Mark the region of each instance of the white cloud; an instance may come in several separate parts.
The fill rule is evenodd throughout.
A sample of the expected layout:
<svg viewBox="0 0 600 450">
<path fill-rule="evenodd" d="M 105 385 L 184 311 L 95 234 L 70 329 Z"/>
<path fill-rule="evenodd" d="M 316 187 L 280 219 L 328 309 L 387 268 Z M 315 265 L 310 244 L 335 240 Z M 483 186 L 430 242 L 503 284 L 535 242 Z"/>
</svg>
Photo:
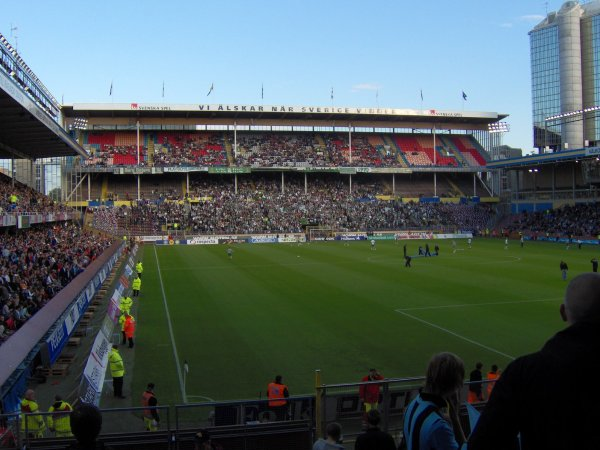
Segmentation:
<svg viewBox="0 0 600 450">
<path fill-rule="evenodd" d="M 524 15 L 519 17 L 520 22 L 521 21 L 532 22 L 539 22 L 545 18 L 546 17 L 542 15 L 533 14 L 529 15 Z"/>
<path fill-rule="evenodd" d="M 505 28 L 512 28 L 513 26 L 513 24 L 508 22 L 506 23 L 504 23 L 500 24 L 500 27 Z"/>
<path fill-rule="evenodd" d="M 352 86 L 352 90 L 353 92 L 360 91 L 375 91 L 380 89 L 382 87 L 378 84 L 372 83 L 362 83 Z"/>
</svg>

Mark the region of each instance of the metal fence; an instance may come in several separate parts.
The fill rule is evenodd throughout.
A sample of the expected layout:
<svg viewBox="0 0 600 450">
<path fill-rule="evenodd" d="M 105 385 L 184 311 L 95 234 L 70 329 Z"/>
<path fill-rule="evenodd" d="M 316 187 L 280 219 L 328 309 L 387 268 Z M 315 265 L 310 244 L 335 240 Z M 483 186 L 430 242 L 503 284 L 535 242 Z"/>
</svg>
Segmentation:
<svg viewBox="0 0 600 450">
<path fill-rule="evenodd" d="M 352 442 L 365 428 L 365 413 L 359 394 L 360 385 L 378 385 L 380 393 L 377 408 L 381 414 L 380 428 L 393 436 L 398 444 L 401 438 L 405 411 L 410 402 L 417 396 L 424 383 L 424 377 L 388 379 L 378 381 L 323 385 L 316 375 L 316 395 L 288 397 L 286 407 L 278 409 L 270 407 L 267 400 L 243 400 L 220 402 L 206 402 L 181 405 L 156 407 L 160 416 L 158 431 L 153 432 L 145 431 L 142 413 L 144 407 L 105 409 L 101 410 L 103 418 L 102 430 L 99 439 L 113 448 L 125 448 L 186 450 L 194 448 L 194 436 L 200 430 L 209 430 L 214 439 L 228 450 L 265 450 L 284 448 L 292 450 L 309 450 L 316 438 L 323 437 L 326 424 L 333 422 L 340 423 L 346 443 Z M 27 414 L 0 415 L 0 449 L 31 448 L 62 449 L 74 439 L 56 438 L 47 428 L 37 437 L 28 428 Z M 462 408 L 461 414 L 466 432 L 469 430 L 466 409 Z M 484 398 L 487 394 L 488 380 L 481 381 Z M 47 425 L 47 417 L 53 413 L 37 413 Z M 463 388 L 462 398 L 467 399 L 468 383 Z M 476 405 L 479 409 L 485 405 L 483 401 Z"/>
<path fill-rule="evenodd" d="M 409 404 L 419 393 L 424 384 L 425 377 L 399 378 L 394 378 L 377 381 L 326 385 L 318 386 L 318 374 L 317 377 L 315 416 L 315 437 L 324 437 L 326 425 L 332 422 L 341 424 L 345 441 L 351 441 L 365 429 L 365 414 L 363 405 L 359 396 L 360 386 L 369 385 L 378 385 L 380 392 L 379 401 L 377 407 L 381 414 L 381 422 L 379 428 L 391 434 L 399 444 L 402 434 L 404 413 Z M 474 405 L 476 409 L 483 409 L 489 385 L 496 382 L 484 380 L 481 383 L 483 400 Z M 461 420 L 467 435 L 470 429 L 466 407 L 462 407 L 460 411 Z M 466 401 L 470 383 L 466 382 L 463 387 L 461 394 L 462 401 Z"/>
</svg>

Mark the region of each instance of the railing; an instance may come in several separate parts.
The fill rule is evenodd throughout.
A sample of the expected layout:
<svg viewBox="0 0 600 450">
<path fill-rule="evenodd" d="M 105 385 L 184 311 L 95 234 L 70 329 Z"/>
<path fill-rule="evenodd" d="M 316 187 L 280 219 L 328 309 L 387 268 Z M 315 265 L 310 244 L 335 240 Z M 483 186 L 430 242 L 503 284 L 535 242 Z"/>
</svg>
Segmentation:
<svg viewBox="0 0 600 450">
<path fill-rule="evenodd" d="M 408 405 L 418 394 L 424 383 L 423 377 L 385 379 L 380 381 L 324 385 L 316 386 L 316 395 L 294 396 L 287 398 L 287 405 L 279 409 L 270 407 L 267 399 L 208 402 L 180 405 L 155 407 L 161 419 L 157 431 L 145 431 L 142 416 L 143 407 L 102 409 L 102 430 L 98 439 L 114 448 L 167 449 L 176 450 L 193 448 L 195 434 L 200 430 L 209 430 L 212 438 L 225 448 L 242 448 L 248 450 L 273 450 L 283 448 L 291 450 L 309 450 L 316 438 L 323 435 L 327 424 L 335 421 L 341 424 L 346 442 L 351 442 L 364 430 L 364 412 L 359 396 L 359 387 L 366 385 L 378 385 L 380 393 L 378 408 L 382 415 L 381 429 L 388 432 L 399 442 L 402 434 L 404 413 Z M 41 416 L 46 424 L 48 416 L 53 413 L 0 415 L 0 448 L 64 448 L 75 438 L 57 438 L 46 428 L 38 439 L 31 436 L 27 420 L 27 416 Z M 466 410 L 463 406 L 460 413 L 467 435 L 469 430 Z M 481 384 L 485 399 L 488 385 L 496 382 L 484 380 Z M 461 398 L 466 400 L 469 383 L 465 383 Z M 474 406 L 480 410 L 486 403 L 482 401 Z M 14 446 L 4 443 L 14 438 Z"/>
<path fill-rule="evenodd" d="M 582 199 L 596 200 L 600 197 L 598 189 L 577 189 L 575 190 L 544 190 L 528 191 L 512 192 L 511 197 L 511 201 L 550 201 L 559 200 Z"/>
</svg>

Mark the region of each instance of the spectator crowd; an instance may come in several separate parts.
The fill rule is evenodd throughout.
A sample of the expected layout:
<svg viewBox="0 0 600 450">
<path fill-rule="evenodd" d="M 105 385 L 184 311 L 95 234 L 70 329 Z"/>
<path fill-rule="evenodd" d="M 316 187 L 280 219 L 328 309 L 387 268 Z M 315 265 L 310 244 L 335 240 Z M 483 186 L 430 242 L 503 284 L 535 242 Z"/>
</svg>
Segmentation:
<svg viewBox="0 0 600 450">
<path fill-rule="evenodd" d="M 17 181 L 13 182 L 8 176 L 0 173 L 0 215 L 9 214 L 54 214 L 70 212 L 71 208 L 59 203 L 55 202 L 49 197 L 37 192 L 33 189 Z"/>
<path fill-rule="evenodd" d="M 433 165 L 431 160 L 422 152 L 427 164 L 414 159 L 406 145 L 394 144 L 394 135 L 353 133 L 351 147 L 349 135 L 342 133 L 295 133 L 283 132 L 269 133 L 241 131 L 234 136 L 215 132 L 149 132 L 141 134 L 139 164 L 159 166 L 215 166 L 266 167 L 398 167 L 404 165 Z M 138 164 L 137 143 L 131 133 L 120 133 L 89 134 L 87 144 L 91 157 L 84 163 L 88 166 L 104 167 Z M 437 166 L 447 166 L 450 159 L 457 166 L 458 159 L 440 155 Z M 433 141 L 427 149 L 433 155 Z M 455 152 L 463 152 L 457 146 Z M 464 156 L 465 166 L 469 160 Z"/>
<path fill-rule="evenodd" d="M 83 230 L 73 223 L 64 222 L 40 225 L 30 229 L 4 233 L 0 237 L 0 342 L 5 340 L 79 274 L 111 244 L 111 240 L 88 231 Z"/>
<path fill-rule="evenodd" d="M 191 233 L 206 234 L 296 233 L 305 231 L 306 225 L 316 225 L 341 231 L 364 231 L 409 229 L 464 230 L 479 232 L 485 228 L 493 215 L 492 209 L 485 205 L 480 205 L 404 202 L 396 200 L 380 200 L 377 195 L 385 190 L 378 182 L 355 183 L 351 194 L 347 185 L 339 179 L 315 179 L 306 187 L 297 179 L 287 181 L 283 190 L 280 184 L 266 178 L 243 178 L 238 181 L 237 194 L 232 184 L 219 179 L 192 183 L 189 198 L 172 201 L 140 201 L 131 208 L 125 207 L 114 209 L 101 208 L 95 209 L 93 223 L 96 228 L 115 233 L 127 230 L 133 233 L 143 226 L 143 233 L 160 234 L 164 225 L 177 223 Z"/>
<path fill-rule="evenodd" d="M 598 203 L 581 203 L 583 204 L 567 205 L 557 209 L 534 212 L 523 212 L 512 217 L 510 222 L 505 228 L 510 232 L 520 232 L 533 237 L 548 235 L 552 237 L 581 238 L 597 238 L 600 234 L 600 207 Z"/>
</svg>

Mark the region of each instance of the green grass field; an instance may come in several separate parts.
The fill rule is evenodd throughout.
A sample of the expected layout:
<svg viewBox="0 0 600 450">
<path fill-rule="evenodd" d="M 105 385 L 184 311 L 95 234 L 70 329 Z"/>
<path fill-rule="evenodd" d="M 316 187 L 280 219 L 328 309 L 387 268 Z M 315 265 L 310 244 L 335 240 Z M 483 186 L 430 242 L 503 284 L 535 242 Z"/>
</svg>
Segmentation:
<svg viewBox="0 0 600 450">
<path fill-rule="evenodd" d="M 504 368 L 512 358 L 538 349 L 548 337 L 564 326 L 557 312 L 567 284 L 560 278 L 559 263 L 562 258 L 569 264 L 569 279 L 592 268 L 589 262 L 598 250 L 590 247 L 565 249 L 565 245 L 550 243 L 526 243 L 523 249 L 513 240 L 506 251 L 502 241 L 478 239 L 469 250 L 465 241 L 457 241 L 459 250 L 453 255 L 449 241 L 439 241 L 440 257 L 414 258 L 410 269 L 404 267 L 401 242 L 379 241 L 374 252 L 368 242 L 235 245 L 233 259 L 228 259 L 225 246 L 146 246 L 143 251 L 144 276 L 137 314 L 138 327 L 133 384 L 134 392 L 141 392 L 148 381 L 155 381 L 161 404 L 175 404 L 183 401 L 174 348 L 181 366 L 186 359 L 190 369 L 185 386 L 189 402 L 249 398 L 257 398 L 276 374 L 282 374 L 293 395 L 314 392 L 314 369 L 321 369 L 323 383 L 358 382 L 370 367 L 376 367 L 387 377 L 421 376 L 432 353 L 452 350 L 464 359 L 468 370 L 480 359 L 486 371 L 493 362 Z M 408 241 L 409 254 L 415 255 L 420 241 Z"/>
</svg>

